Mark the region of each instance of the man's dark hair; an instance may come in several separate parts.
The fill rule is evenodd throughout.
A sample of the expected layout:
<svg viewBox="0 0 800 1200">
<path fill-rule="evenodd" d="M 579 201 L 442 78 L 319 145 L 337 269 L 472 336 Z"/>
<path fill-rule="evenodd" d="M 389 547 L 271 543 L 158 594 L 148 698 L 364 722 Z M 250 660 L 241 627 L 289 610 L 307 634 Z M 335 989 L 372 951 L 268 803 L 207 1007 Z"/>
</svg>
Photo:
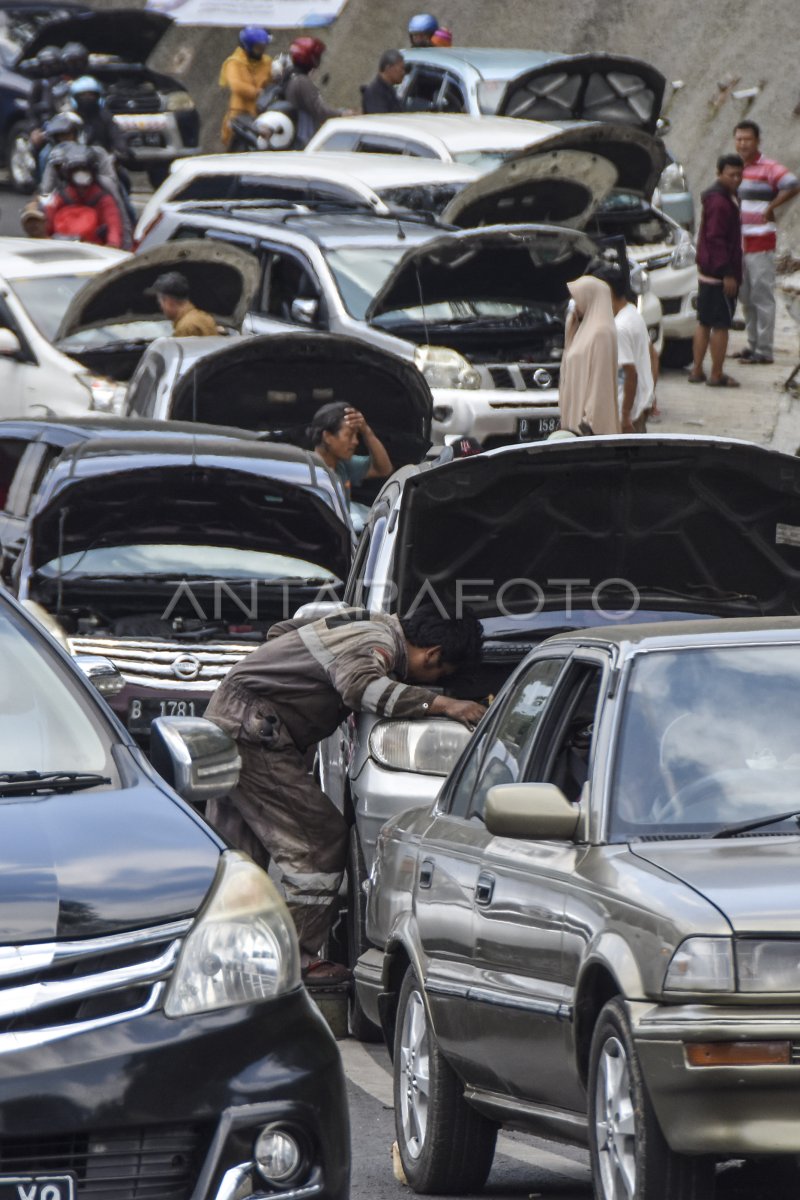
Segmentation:
<svg viewBox="0 0 800 1200">
<path fill-rule="evenodd" d="M 402 53 L 396 49 L 388 49 L 382 53 L 379 61 L 378 68 L 379 73 L 380 73 L 404 60 Z"/>
<path fill-rule="evenodd" d="M 443 662 L 449 665 L 469 668 L 478 664 L 481 656 L 482 630 L 479 620 L 470 609 L 464 608 L 461 618 L 450 618 L 442 615 L 440 610 L 434 603 L 425 603 L 416 608 L 413 613 L 401 618 L 403 633 L 410 644 L 419 648 L 441 646 Z"/>
<path fill-rule="evenodd" d="M 347 405 L 343 402 L 334 402 L 322 406 L 315 414 L 307 430 L 307 436 L 312 449 L 316 448 L 322 443 L 324 431 L 333 434 L 338 433 L 344 421 Z"/>
<path fill-rule="evenodd" d="M 744 169 L 744 161 L 738 154 L 726 154 L 719 157 L 717 161 L 717 174 L 721 174 L 726 167 L 731 167 L 739 169 Z"/>
<path fill-rule="evenodd" d="M 599 279 L 606 283 L 617 298 L 630 299 L 627 282 L 621 269 L 614 264 L 601 261 L 590 267 L 589 273 L 594 277 Z"/>
<path fill-rule="evenodd" d="M 734 134 L 740 130 L 749 130 L 755 135 L 756 139 L 760 141 L 761 133 L 760 125 L 752 119 L 746 119 L 739 122 L 734 128 Z"/>
</svg>

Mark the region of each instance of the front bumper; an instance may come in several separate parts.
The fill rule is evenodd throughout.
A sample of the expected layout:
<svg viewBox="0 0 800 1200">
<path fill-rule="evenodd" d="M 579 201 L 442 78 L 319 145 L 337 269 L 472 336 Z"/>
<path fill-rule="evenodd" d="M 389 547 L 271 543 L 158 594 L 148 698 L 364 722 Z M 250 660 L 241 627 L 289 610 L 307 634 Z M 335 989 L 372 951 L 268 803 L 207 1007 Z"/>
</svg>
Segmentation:
<svg viewBox="0 0 800 1200">
<path fill-rule="evenodd" d="M 171 1021 L 159 1011 L 53 1042 L 0 1054 L 0 1155 L 6 1173 L 13 1155 L 14 1174 L 75 1174 L 77 1198 L 97 1195 L 103 1177 L 156 1196 L 152 1171 L 162 1172 L 165 1194 L 187 1200 L 245 1200 L 266 1195 L 288 1197 L 255 1182 L 251 1150 L 258 1132 L 273 1121 L 293 1127 L 308 1143 L 307 1168 L 294 1186 L 294 1196 L 318 1200 L 345 1200 L 349 1193 L 349 1131 L 344 1077 L 334 1038 L 303 989 L 267 1003 Z M 156 1160 L 152 1146 L 183 1134 L 184 1147 Z M 237 1191 L 231 1191 L 232 1171 L 237 1175 Z"/>
<path fill-rule="evenodd" d="M 458 438 L 467 435 L 477 438 L 487 448 L 519 442 L 519 421 L 543 422 L 543 427 L 536 437 L 524 440 L 544 439 L 559 426 L 558 389 L 550 388 L 527 392 L 517 390 L 482 388 L 473 390 L 435 388 L 433 392 L 434 408 L 431 437 L 435 446 L 448 445 Z"/>
<path fill-rule="evenodd" d="M 797 1154 L 800 1143 L 800 1009 L 693 1006 L 666 1007 L 635 1003 L 631 1007 L 634 1037 L 646 1084 L 662 1131 L 671 1148 L 679 1153 L 729 1156 Z M 690 1043 L 790 1041 L 793 1061 L 790 1065 L 758 1066 L 692 1067 L 686 1062 L 685 1047 Z"/>
<path fill-rule="evenodd" d="M 661 303 L 663 315 L 663 331 L 665 339 L 683 340 L 692 338 L 696 324 L 697 274 L 695 266 L 677 269 L 669 267 L 650 271 L 651 289 Z"/>
</svg>

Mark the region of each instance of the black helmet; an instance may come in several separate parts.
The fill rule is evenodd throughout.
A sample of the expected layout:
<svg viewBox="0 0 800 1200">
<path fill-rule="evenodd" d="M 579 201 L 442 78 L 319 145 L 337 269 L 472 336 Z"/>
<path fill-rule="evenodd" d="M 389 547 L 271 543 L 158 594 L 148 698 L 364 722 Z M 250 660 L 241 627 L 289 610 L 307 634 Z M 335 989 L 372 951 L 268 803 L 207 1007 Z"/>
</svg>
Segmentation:
<svg viewBox="0 0 800 1200">
<path fill-rule="evenodd" d="M 95 159 L 91 148 L 80 143 L 67 143 L 52 152 L 51 158 L 59 173 L 62 178 L 69 179 L 75 172 L 83 170 L 88 171 L 94 176 L 96 172 Z"/>
<path fill-rule="evenodd" d="M 85 74 L 88 68 L 89 56 L 87 49 L 83 44 L 76 42 L 67 42 L 61 52 L 61 59 L 65 69 L 68 73 L 77 76 Z"/>
<path fill-rule="evenodd" d="M 58 113 L 47 121 L 44 126 L 44 134 L 50 138 L 57 138 L 71 135 L 76 139 L 82 130 L 84 123 L 79 114 L 70 111 Z"/>
<path fill-rule="evenodd" d="M 45 46 L 40 50 L 36 56 L 36 60 L 40 75 L 45 78 L 62 72 L 62 54 L 60 49 L 55 46 Z"/>
</svg>

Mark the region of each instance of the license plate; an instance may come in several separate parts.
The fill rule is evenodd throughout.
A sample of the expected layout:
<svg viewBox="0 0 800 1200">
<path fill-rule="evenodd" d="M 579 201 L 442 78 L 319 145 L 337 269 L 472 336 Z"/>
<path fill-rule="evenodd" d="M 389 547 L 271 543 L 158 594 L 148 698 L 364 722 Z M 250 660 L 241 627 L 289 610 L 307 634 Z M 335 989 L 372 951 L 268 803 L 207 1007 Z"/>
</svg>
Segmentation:
<svg viewBox="0 0 800 1200">
<path fill-rule="evenodd" d="M 43 1176 L 0 1176 L 0 1200 L 74 1200 L 75 1194 L 73 1177 L 65 1175 Z"/>
<path fill-rule="evenodd" d="M 167 126 L 166 117 L 162 115 L 116 115 L 114 119 L 119 126 L 127 132 L 134 133 L 157 132 L 165 130 Z"/>
<path fill-rule="evenodd" d="M 130 701 L 127 717 L 127 727 L 132 734 L 149 734 L 151 723 L 154 719 L 164 716 L 199 717 L 203 715 L 207 704 L 207 699 L 174 699 L 170 698 L 148 699 L 135 698 Z M 1 1192 L 0 1194 L 0 1200 L 4 1200 Z"/>
<path fill-rule="evenodd" d="M 164 139 L 160 133 L 145 133 L 141 134 L 128 135 L 127 140 L 128 146 L 133 149 L 145 147 L 163 147 L 164 143 Z"/>
<path fill-rule="evenodd" d="M 519 418 L 517 424 L 517 437 L 521 441 L 539 440 L 560 429 L 560 417 L 548 417 Z"/>
</svg>

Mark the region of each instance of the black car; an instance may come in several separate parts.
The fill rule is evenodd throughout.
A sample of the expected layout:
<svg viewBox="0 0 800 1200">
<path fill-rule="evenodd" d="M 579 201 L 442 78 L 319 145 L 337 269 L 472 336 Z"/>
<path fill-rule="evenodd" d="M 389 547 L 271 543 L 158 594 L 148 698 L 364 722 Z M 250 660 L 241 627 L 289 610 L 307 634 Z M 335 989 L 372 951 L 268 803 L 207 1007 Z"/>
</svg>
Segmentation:
<svg viewBox="0 0 800 1200">
<path fill-rule="evenodd" d="M 63 1200 L 147 1197 L 151 1200 L 273 1200 L 282 1196 L 346 1200 L 349 1174 L 348 1121 L 342 1069 L 335 1042 L 300 984 L 298 947 L 289 915 L 267 875 L 220 839 L 157 773 L 75 664 L 6 593 L 0 593 L 0 991 L 0 1196 Z M 239 762 L 232 742 L 209 722 L 165 720 L 155 730 L 160 765 L 189 801 L 227 792 L 235 781 Z"/>
</svg>

